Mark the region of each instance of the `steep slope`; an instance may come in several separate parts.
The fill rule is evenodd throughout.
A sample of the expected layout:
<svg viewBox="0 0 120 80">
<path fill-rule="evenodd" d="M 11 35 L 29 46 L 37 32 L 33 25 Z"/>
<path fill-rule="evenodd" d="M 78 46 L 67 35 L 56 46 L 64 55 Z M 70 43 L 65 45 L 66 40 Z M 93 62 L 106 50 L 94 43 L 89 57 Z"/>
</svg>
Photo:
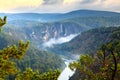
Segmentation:
<svg viewBox="0 0 120 80">
<path fill-rule="evenodd" d="M 91 70 L 91 72 L 93 71 L 92 75 L 93 73 L 93 75 L 100 74 L 100 75 L 101 76 L 99 77 L 98 76 L 95 78 L 99 79 L 97 78 L 101 79 L 99 78 L 101 77 L 103 79 L 104 76 L 102 76 L 101 75 L 102 74 L 105 72 L 103 70 L 102 72 L 101 68 L 103 68 L 107 67 L 102 65 L 105 63 L 105 65 L 107 64 L 109 67 L 108 66 L 106 70 L 110 69 L 111 71 L 111 63 L 113 68 L 113 64 L 115 67 L 115 63 L 114 60 L 111 59 L 115 59 L 116 59 L 116 65 L 119 65 L 120 63 L 120 58 L 119 60 L 120 56 L 119 57 L 120 54 L 119 53 L 120 47 L 118 46 L 120 42 L 120 27 L 115 28 L 111 27 L 112 28 L 108 28 L 104 29 L 106 28 L 90 30 L 92 31 L 91 32 L 96 34 L 95 32 L 97 31 L 99 34 L 99 36 L 93 39 L 99 39 L 97 38 L 101 39 L 97 41 L 99 41 L 97 44 L 98 46 L 95 47 L 98 47 L 98 51 L 96 52 L 93 52 L 94 51 L 97 49 L 95 48 L 90 50 L 94 50 L 92 51 L 92 53 L 94 56 L 90 57 L 95 61 L 91 64 L 93 65 L 88 66 L 87 64 L 87 67 L 86 66 L 85 64 L 89 62 L 90 64 L 89 60 L 90 61 L 88 57 L 84 57 L 84 58 L 81 56 L 78 61 L 79 62 L 81 63 L 78 63 L 79 67 L 77 67 L 75 73 L 69 80 L 74 80 L 85 79 L 85 74 L 86 76 L 87 71 Z M 119 78 L 119 68 L 120 67 L 116 66 L 117 69 L 115 74 L 116 74 L 113 79 L 115 80 L 119 80 L 120 76 Z M 104 46 L 102 46 L 99 48 L 99 44 L 103 41 L 100 40 L 104 40 L 103 43 L 105 43 Z M 105 76 L 106 78 L 107 76 L 111 76 L 114 77 L 110 74 L 109 75 L 107 74 L 112 72 L 108 71 L 110 72 L 107 72 L 105 71 L 106 75 Z M 86 67 L 86 70 L 87 69 L 84 73 L 84 68 L 83 69 L 83 73 L 82 71 L 82 67 L 84 65 L 85 65 L 84 67 Z M 111 78 L 112 77 L 109 77 L 105 79 L 109 80 L 111 79 Z M 116 56 L 113 58 L 113 56 L 112 55 L 119 55 L 117 56 Z M 94 45 L 96 44 L 92 43 L 92 46 L 96 46 Z M 103 60 L 103 55 L 99 55 L 101 54 L 104 54 L 104 58 Z M 111 55 L 111 50 L 112 52 L 113 50 L 113 54 Z M 90 78 L 88 78 L 91 80 L 94 80 Z M 100 36 L 103 34 L 103 37 Z M 84 60 L 86 60 L 85 63 Z M 104 62 L 105 61 L 106 61 L 108 62 Z M 90 32 L 89 30 L 88 32 Z M 83 60 L 83 64 L 82 62 Z M 75 65 L 77 65 L 76 63 Z M 83 65 L 81 66 L 79 65 Z M 102 30 L 103 29 L 105 30 Z"/>
<path fill-rule="evenodd" d="M 16 22 L 17 21 L 13 22 L 12 22 L 5 27 L 4 27 L 3 31 L 8 33 L 5 33 L 11 36 L 15 36 L 13 37 L 16 38 L 21 39 L 21 38 L 25 40 L 29 40 L 34 43 L 40 44 L 46 41 L 47 41 L 52 38 L 56 38 L 69 36 L 71 34 L 79 33 L 87 29 L 83 27 L 78 24 L 69 22 L 65 22 L 61 23 L 63 22 L 49 23 L 44 23 L 36 22 L 26 21 L 20 22 L 22 21 Z"/>
<path fill-rule="evenodd" d="M 83 18 L 80 17 L 76 18 L 68 19 L 56 22 L 44 23 L 39 22 L 37 21 L 21 20 L 17 20 L 8 22 L 8 23 L 7 27 L 8 26 L 6 30 L 9 31 L 7 30 L 11 31 L 9 32 L 15 36 L 17 34 L 24 34 L 20 36 L 24 39 L 26 35 L 26 39 L 32 40 L 32 41 L 36 40 L 36 42 L 42 42 L 47 41 L 52 38 L 56 38 L 69 36 L 71 34 L 77 34 L 90 29 L 95 28 L 102 27 L 106 26 L 104 27 L 116 26 L 120 26 L 120 17 L 81 17 Z M 12 28 L 12 30 L 10 30 L 9 29 L 10 29 Z"/>
<path fill-rule="evenodd" d="M 101 27 L 106 27 L 115 26 L 119 26 L 120 24 L 120 16 L 111 16 L 107 17 L 79 17 L 70 19 L 64 20 L 61 22 L 66 22 L 79 24 L 81 26 L 87 29 L 89 29 Z"/>
<path fill-rule="evenodd" d="M 60 56 L 46 51 L 38 50 L 38 48 L 34 47 L 35 46 L 31 44 L 28 51 L 27 52 L 24 56 L 22 60 L 19 61 L 15 60 L 17 64 L 17 67 L 21 69 L 22 70 L 24 70 L 28 67 L 30 67 L 34 70 L 38 70 L 41 72 L 39 73 L 45 72 L 50 70 L 48 69 L 54 69 L 52 70 L 57 69 L 59 69 L 57 68 L 62 69 L 64 67 L 64 63 Z M 18 38 L 17 40 L 13 37 L 15 36 L 11 36 L 6 34 L 7 32 L 6 33 L 2 32 L 1 34 L 0 32 L 0 40 L 1 46 L 0 44 L 0 49 L 5 49 L 3 48 L 11 45 L 16 44 L 17 44 L 18 40 L 19 42 Z"/>
<path fill-rule="evenodd" d="M 111 35 L 116 32 L 120 31 L 120 27 L 111 27 L 107 28 L 105 27 L 101 27 L 103 28 L 99 28 L 93 29 L 83 32 L 72 40 L 70 42 L 55 46 L 53 49 L 58 52 L 61 51 L 64 53 L 71 53 L 75 54 L 86 53 L 91 53 L 96 52 L 96 50 L 100 48 L 102 44 L 104 44 L 112 40 Z"/>
<path fill-rule="evenodd" d="M 120 13 L 110 12 L 105 11 L 101 11 L 83 10 L 76 10 L 78 11 L 73 11 L 68 13 L 62 14 L 44 14 L 28 13 L 12 14 L 8 14 L 8 22 L 6 27 L 4 27 L 3 31 L 8 35 L 12 37 L 13 37 L 18 40 L 21 39 L 26 40 L 30 40 L 32 44 L 33 44 L 41 49 L 44 46 L 40 45 L 50 40 L 51 39 L 58 39 L 62 37 L 66 37 L 72 34 L 79 34 L 84 31 L 86 31 L 90 29 L 102 27 L 120 26 Z M 37 19 L 40 18 L 42 17 L 46 20 L 50 19 L 51 21 L 43 22 L 42 22 Z M 58 19 L 58 17 L 63 19 L 52 21 L 54 18 Z M 72 51 L 73 53 L 75 52 L 73 51 Z M 40 16 L 43 15 L 45 16 Z M 2 15 L 4 15 L 3 13 Z M 64 17 L 61 17 L 62 16 Z"/>
</svg>

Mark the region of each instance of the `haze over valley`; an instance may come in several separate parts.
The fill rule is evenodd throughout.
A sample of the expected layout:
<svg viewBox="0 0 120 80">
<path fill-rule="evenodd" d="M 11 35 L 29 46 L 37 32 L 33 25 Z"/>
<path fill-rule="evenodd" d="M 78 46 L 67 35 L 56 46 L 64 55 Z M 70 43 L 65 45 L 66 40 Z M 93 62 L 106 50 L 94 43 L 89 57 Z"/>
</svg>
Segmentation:
<svg viewBox="0 0 120 80">
<path fill-rule="evenodd" d="M 120 72 L 120 32 L 120 12 L 119 5 L 120 1 L 116 0 L 117 1 L 109 0 L 92 0 L 94 1 L 88 0 L 56 0 L 58 1 L 52 0 L 34 0 L 34 4 L 32 1 L 24 0 L 19 1 L 17 0 L 13 0 L 16 4 L 12 5 L 10 0 L 6 2 L 0 0 L 0 30 L 1 28 L 0 37 L 0 79 L 17 80 L 23 80 L 25 79 L 34 80 L 81 80 L 85 79 L 94 80 L 100 79 L 101 80 L 118 80 Z M 9 62 L 10 66 L 6 64 Z M 112 7 L 111 4 L 115 4 Z M 27 42 L 29 42 L 29 48 Z"/>
</svg>

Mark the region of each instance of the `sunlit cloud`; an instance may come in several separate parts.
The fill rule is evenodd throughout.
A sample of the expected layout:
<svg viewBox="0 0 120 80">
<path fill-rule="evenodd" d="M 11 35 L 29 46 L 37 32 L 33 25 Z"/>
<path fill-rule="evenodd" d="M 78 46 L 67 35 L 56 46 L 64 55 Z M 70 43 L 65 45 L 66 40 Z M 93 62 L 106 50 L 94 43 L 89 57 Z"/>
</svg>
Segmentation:
<svg viewBox="0 0 120 80">
<path fill-rule="evenodd" d="M 22 7 L 37 7 L 43 3 L 43 0 L 0 0 L 0 11 L 9 11 L 15 8 Z"/>
<path fill-rule="evenodd" d="M 43 0 L 43 5 L 48 5 L 59 4 L 64 1 L 62 0 Z"/>
<path fill-rule="evenodd" d="M 56 13 L 67 12 L 79 9 L 90 9 L 94 10 L 115 11 L 120 12 L 120 0 L 0 0 L 0 12 L 33 12 L 42 13 L 40 12 L 45 13 L 43 12 L 48 13 L 54 13 L 52 12 Z"/>
<path fill-rule="evenodd" d="M 66 4 L 71 4 L 81 1 L 79 0 L 64 0 L 63 3 Z"/>
<path fill-rule="evenodd" d="M 103 6 L 107 8 L 109 6 L 110 7 L 119 6 L 120 8 L 120 0 L 105 0 L 103 4 L 105 4 Z"/>
</svg>

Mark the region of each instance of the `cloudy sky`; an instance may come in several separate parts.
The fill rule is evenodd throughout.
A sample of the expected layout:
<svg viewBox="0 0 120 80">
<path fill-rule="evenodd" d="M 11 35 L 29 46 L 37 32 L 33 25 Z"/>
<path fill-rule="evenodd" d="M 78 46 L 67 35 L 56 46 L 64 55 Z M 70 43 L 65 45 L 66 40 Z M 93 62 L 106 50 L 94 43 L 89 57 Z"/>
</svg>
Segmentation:
<svg viewBox="0 0 120 80">
<path fill-rule="evenodd" d="M 27 12 L 42 13 L 64 13 L 75 10 L 81 9 L 85 9 L 98 10 L 111 11 L 120 12 L 120 0 L 0 0 L 0 12 L 10 13 L 14 13 L 18 12 L 16 13 L 23 12 L 21 13 Z"/>
</svg>

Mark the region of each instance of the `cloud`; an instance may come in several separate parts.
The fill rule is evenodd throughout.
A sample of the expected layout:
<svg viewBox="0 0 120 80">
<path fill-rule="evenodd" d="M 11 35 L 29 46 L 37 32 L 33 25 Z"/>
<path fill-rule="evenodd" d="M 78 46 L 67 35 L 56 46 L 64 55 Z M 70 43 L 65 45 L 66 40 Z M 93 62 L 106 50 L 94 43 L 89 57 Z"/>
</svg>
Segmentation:
<svg viewBox="0 0 120 80">
<path fill-rule="evenodd" d="M 47 4 L 49 3 L 46 4 L 43 2 L 44 3 L 32 11 L 33 12 L 39 11 L 41 14 L 41 12 L 44 13 L 54 13 L 52 12 L 57 13 L 64 13 L 69 12 L 75 10 L 80 9 L 79 4 L 79 0 L 56 0 L 56 4 L 55 2 L 53 3 L 51 3 Z M 55 0 L 51 0 L 51 2 L 53 1 Z"/>
<path fill-rule="evenodd" d="M 63 0 L 63 3 L 66 4 L 70 4 L 79 2 L 81 0 Z"/>
<path fill-rule="evenodd" d="M 66 37 L 61 37 L 57 39 L 53 38 L 48 41 L 44 43 L 43 44 L 44 47 L 53 47 L 53 45 L 57 44 L 61 44 L 67 42 L 68 42 L 72 39 L 78 35 L 79 34 L 72 34 Z"/>
<path fill-rule="evenodd" d="M 0 0 L 0 11 L 1 11 L 5 12 L 10 11 L 15 8 L 20 8 L 20 7 L 27 10 L 28 7 L 37 7 L 43 3 L 43 0 Z M 19 11 L 19 10 L 18 9 L 18 11 Z"/>
<path fill-rule="evenodd" d="M 50 5 L 60 3 L 64 0 L 43 0 L 43 5 Z"/>
<path fill-rule="evenodd" d="M 63 13 L 79 9 L 85 9 L 100 10 L 116 11 L 120 12 L 120 0 L 6 0 L 8 1 L 4 0 L 0 0 L 0 11 L 5 12 L 29 12 L 42 13 L 40 12 L 45 13 L 43 12 L 48 13 L 60 13 L 65 12 Z"/>
<path fill-rule="evenodd" d="M 83 4 L 86 3 L 92 3 L 98 0 L 81 0 L 80 4 L 81 3 Z"/>
</svg>

